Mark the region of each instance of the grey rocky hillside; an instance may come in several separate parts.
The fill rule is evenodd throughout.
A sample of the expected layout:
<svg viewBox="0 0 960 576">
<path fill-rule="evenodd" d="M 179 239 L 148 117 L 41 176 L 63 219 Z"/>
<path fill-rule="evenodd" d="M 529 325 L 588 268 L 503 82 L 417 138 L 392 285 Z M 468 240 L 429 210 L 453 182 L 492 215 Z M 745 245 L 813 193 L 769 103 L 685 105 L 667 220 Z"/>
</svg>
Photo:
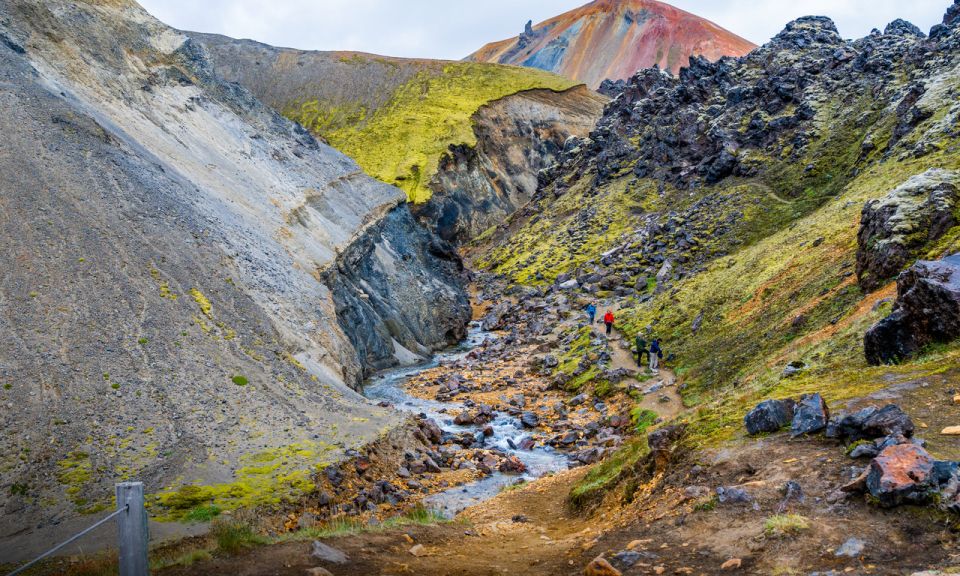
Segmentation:
<svg viewBox="0 0 960 576">
<path fill-rule="evenodd" d="M 444 243 L 414 223 L 401 191 L 365 176 L 353 162 L 261 104 L 243 88 L 219 80 L 199 45 L 152 18 L 131 0 L 0 0 L 0 128 L 5 136 L 0 155 L 0 389 L 0 558 L 28 539 L 45 542 L 88 520 L 75 516 L 111 505 L 113 482 L 125 478 L 144 479 L 150 494 L 185 483 L 211 484 L 235 481 L 244 460 L 257 452 L 276 459 L 275 476 L 308 469 L 374 437 L 399 420 L 396 414 L 371 405 L 353 390 L 369 370 L 415 359 L 461 338 L 470 312 L 463 290 L 459 259 Z M 275 484 L 269 475 L 247 480 L 243 503 L 257 505 L 260 490 L 281 498 L 297 486 Z"/>
<path fill-rule="evenodd" d="M 526 204 L 536 192 L 538 172 L 554 163 L 570 137 L 586 137 L 596 124 L 608 99 L 582 86 L 559 92 L 543 89 L 521 91 L 488 103 L 473 114 L 473 129 L 477 142 L 475 146 L 452 145 L 440 160 L 439 169 L 428 184 L 433 196 L 428 202 L 414 207 L 415 215 L 444 239 L 459 244 L 479 236 Z M 388 107 L 395 91 L 424 72 L 442 68 L 446 62 L 439 60 L 415 60 L 341 52 L 307 51 L 275 47 L 248 40 L 238 40 L 220 35 L 186 32 L 206 47 L 218 74 L 247 88 L 263 102 L 282 112 L 313 99 L 341 115 L 347 110 L 357 110 L 357 118 L 372 117 L 379 109 Z"/>
</svg>

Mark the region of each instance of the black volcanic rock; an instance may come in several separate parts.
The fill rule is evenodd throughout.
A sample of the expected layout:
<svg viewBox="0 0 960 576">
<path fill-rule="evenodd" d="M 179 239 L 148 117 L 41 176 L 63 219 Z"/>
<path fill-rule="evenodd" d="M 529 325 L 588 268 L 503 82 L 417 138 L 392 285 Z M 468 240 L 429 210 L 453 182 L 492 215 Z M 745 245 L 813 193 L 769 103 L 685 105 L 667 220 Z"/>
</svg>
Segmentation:
<svg viewBox="0 0 960 576">
<path fill-rule="evenodd" d="M 864 337 L 865 354 L 869 363 L 875 365 L 898 362 L 911 356 L 930 343 L 949 342 L 960 336 L 960 253 L 937 261 L 920 261 L 899 276 L 898 283 L 898 296 L 891 314 L 871 328 Z"/>
</svg>

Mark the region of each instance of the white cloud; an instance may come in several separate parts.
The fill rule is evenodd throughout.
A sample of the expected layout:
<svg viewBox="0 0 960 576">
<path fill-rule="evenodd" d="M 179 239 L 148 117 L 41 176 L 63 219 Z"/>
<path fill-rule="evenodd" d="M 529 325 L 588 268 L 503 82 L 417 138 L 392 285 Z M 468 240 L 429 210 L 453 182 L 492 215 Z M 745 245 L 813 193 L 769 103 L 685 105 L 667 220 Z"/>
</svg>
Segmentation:
<svg viewBox="0 0 960 576">
<path fill-rule="evenodd" d="M 538 22 L 583 4 L 583 0 L 308 0 L 139 0 L 144 7 L 161 20 L 180 29 L 214 32 L 242 38 L 250 38 L 274 45 L 323 50 L 356 50 L 396 56 L 460 59 L 488 42 L 517 35 L 528 18 Z M 832 16 L 844 37 L 861 37 L 873 28 L 881 28 L 898 17 L 910 20 L 925 30 L 941 20 L 949 0 L 740 0 L 673 0 L 675 6 L 707 18 L 757 43 L 762 43 L 781 30 L 788 21 L 800 16 L 814 14 Z"/>
</svg>

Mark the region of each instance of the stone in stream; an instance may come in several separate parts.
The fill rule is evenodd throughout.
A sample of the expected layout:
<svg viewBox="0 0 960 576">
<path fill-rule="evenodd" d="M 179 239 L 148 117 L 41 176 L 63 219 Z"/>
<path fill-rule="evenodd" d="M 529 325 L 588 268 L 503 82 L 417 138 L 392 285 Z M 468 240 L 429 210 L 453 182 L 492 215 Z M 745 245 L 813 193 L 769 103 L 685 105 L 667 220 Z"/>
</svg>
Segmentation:
<svg viewBox="0 0 960 576">
<path fill-rule="evenodd" d="M 743 418 L 749 435 L 753 435 L 765 432 L 776 432 L 790 424 L 794 416 L 795 401 L 789 399 L 784 400 L 768 400 L 760 403 Z"/>
<path fill-rule="evenodd" d="M 536 413 L 532 412 L 524 412 L 520 419 L 522 425 L 527 428 L 536 428 L 539 424 L 539 418 Z"/>
<path fill-rule="evenodd" d="M 802 395 L 799 403 L 795 406 L 793 421 L 791 427 L 791 433 L 794 438 L 802 435 L 815 433 L 825 429 L 827 426 L 829 418 L 829 412 L 825 402 L 819 393 Z"/>
</svg>

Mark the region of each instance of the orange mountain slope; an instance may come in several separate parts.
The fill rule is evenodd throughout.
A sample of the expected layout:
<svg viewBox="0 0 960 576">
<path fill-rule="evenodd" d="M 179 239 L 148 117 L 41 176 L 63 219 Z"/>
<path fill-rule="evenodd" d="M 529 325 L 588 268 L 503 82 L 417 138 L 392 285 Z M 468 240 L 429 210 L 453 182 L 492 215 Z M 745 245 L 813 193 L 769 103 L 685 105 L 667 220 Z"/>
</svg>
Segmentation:
<svg viewBox="0 0 960 576">
<path fill-rule="evenodd" d="M 530 23 L 519 37 L 488 44 L 470 56 L 466 60 L 519 65 L 549 70 L 597 88 L 604 79 L 627 79 L 640 69 L 657 65 L 674 73 L 687 64 L 690 56 L 701 55 L 713 61 L 725 55 L 741 56 L 756 48 L 754 44 L 704 19 L 656 0 L 597 0 L 534 26 Z"/>
</svg>

